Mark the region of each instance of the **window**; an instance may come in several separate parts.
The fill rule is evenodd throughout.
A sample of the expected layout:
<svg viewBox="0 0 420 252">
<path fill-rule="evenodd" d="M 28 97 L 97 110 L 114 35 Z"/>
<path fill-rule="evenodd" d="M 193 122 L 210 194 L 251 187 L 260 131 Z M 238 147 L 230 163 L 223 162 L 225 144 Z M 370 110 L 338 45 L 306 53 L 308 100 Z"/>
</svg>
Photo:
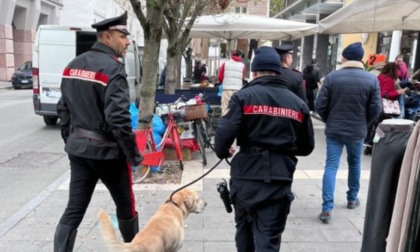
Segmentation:
<svg viewBox="0 0 420 252">
<path fill-rule="evenodd" d="M 235 13 L 247 13 L 247 8 L 245 7 L 235 7 Z"/>
</svg>

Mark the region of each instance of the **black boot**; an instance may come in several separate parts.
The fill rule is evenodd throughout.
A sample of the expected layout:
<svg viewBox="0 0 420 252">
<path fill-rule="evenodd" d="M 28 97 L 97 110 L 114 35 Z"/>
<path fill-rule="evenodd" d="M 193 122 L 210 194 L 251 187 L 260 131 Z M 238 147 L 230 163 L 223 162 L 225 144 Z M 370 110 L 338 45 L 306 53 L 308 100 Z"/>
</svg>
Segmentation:
<svg viewBox="0 0 420 252">
<path fill-rule="evenodd" d="M 130 220 L 122 220 L 118 219 L 119 226 L 124 242 L 131 242 L 132 240 L 139 231 L 138 216 L 137 212 L 136 215 L 136 216 Z"/>
<path fill-rule="evenodd" d="M 77 228 L 68 225 L 62 224 L 58 224 L 55 234 L 54 239 L 54 252 L 72 252 L 73 250 L 77 232 Z"/>
</svg>

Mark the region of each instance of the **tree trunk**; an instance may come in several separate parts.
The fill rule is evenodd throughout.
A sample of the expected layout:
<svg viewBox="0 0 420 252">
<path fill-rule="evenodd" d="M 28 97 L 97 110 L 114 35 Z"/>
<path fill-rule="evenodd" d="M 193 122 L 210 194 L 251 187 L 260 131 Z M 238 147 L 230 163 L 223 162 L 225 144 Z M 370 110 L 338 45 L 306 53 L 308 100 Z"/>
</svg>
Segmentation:
<svg viewBox="0 0 420 252">
<path fill-rule="evenodd" d="M 176 56 L 176 61 L 179 63 L 176 66 L 176 71 L 179 78 L 176 79 L 176 86 L 175 84 L 176 89 L 180 89 L 183 82 L 183 77 L 185 76 L 182 76 L 182 55 L 181 53 Z"/>
<path fill-rule="evenodd" d="M 140 90 L 140 94 L 139 113 L 140 117 L 151 115 L 154 113 L 156 89 L 157 82 L 158 68 L 159 52 L 163 26 L 163 11 L 167 3 L 167 0 L 154 1 L 150 0 L 146 1 L 147 19 L 143 14 L 140 3 L 134 0 L 131 0 L 132 5 L 140 21 L 144 31 L 144 45 L 143 66 L 143 74 L 144 74 Z M 150 125 L 142 123 L 139 123 L 139 129 L 145 129 Z"/>
<path fill-rule="evenodd" d="M 176 59 L 176 57 L 170 57 L 168 53 L 166 67 L 166 77 L 165 90 L 165 94 L 175 94 L 176 84 L 176 79 L 179 78 L 178 73 L 176 69 L 178 63 Z"/>
<path fill-rule="evenodd" d="M 146 52 L 143 57 L 143 72 L 142 85 L 140 91 L 140 103 L 139 107 L 140 111 L 140 117 L 150 115 L 154 113 L 154 109 L 157 79 L 158 69 L 158 63 L 157 65 L 159 54 L 160 44 L 156 43 L 154 39 L 145 39 L 145 46 L 144 48 Z M 139 123 L 139 127 L 144 129 L 148 125 L 140 125 Z"/>
<path fill-rule="evenodd" d="M 165 93 L 168 94 L 173 94 L 175 93 L 175 89 L 180 88 L 180 77 L 181 79 L 180 72 L 177 68 L 181 68 L 180 63 L 181 65 L 180 58 L 182 57 L 182 53 L 180 47 L 181 46 L 177 43 L 173 45 L 169 44 L 167 50 L 167 63 L 165 89 Z"/>
</svg>

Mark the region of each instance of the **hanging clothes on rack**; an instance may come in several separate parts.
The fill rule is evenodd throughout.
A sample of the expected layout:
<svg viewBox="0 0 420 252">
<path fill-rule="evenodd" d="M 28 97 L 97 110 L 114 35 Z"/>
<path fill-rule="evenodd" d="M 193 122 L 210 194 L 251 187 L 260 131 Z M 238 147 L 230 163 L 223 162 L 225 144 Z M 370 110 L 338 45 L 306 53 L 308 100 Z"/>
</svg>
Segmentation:
<svg viewBox="0 0 420 252">
<path fill-rule="evenodd" d="M 419 247 L 417 250 L 405 250 L 405 246 L 407 242 L 407 235 L 410 236 L 412 230 L 409 231 L 410 223 L 414 224 L 413 215 L 418 216 L 418 209 L 415 213 L 413 210 L 415 203 L 419 203 L 420 192 L 418 192 L 420 184 L 419 180 L 420 160 L 420 122 L 417 122 L 408 141 L 401 169 L 392 217 L 387 240 L 386 251 L 389 252 L 415 251 L 419 251 Z M 417 221 L 417 227 L 418 225 L 418 219 Z"/>
<path fill-rule="evenodd" d="M 385 251 L 386 247 L 386 240 L 388 233 L 391 220 L 401 167 L 408 140 L 414 128 L 414 122 L 410 120 L 400 119 L 388 119 L 381 122 L 377 127 L 372 156 L 371 167 L 371 171 L 366 208 L 362 245 L 361 252 Z"/>
</svg>

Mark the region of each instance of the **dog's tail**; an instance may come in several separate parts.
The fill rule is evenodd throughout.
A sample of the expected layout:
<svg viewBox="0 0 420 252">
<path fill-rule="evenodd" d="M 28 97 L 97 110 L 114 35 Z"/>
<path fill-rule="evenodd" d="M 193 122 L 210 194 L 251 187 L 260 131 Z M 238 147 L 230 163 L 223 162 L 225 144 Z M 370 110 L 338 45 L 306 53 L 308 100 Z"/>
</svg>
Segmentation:
<svg viewBox="0 0 420 252">
<path fill-rule="evenodd" d="M 131 252 L 131 250 L 128 245 L 124 243 L 118 239 L 117 235 L 112 223 L 111 219 L 107 213 L 102 209 L 101 209 L 98 214 L 98 219 L 100 227 L 100 231 L 103 239 L 108 250 L 114 252 L 114 251 L 125 252 Z"/>
</svg>

